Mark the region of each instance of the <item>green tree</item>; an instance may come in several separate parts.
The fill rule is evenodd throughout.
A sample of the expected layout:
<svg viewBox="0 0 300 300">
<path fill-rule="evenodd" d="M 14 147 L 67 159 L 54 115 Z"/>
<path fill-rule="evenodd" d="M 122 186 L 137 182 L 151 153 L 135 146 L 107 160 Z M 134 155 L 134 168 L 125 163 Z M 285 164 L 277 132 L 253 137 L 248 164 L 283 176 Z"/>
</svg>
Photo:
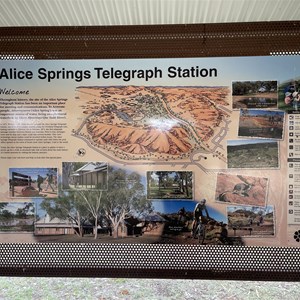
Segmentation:
<svg viewBox="0 0 300 300">
<path fill-rule="evenodd" d="M 119 227 L 125 219 L 131 216 L 138 217 L 142 215 L 143 213 L 152 211 L 151 202 L 147 200 L 146 196 L 145 187 L 142 183 L 142 178 L 137 172 L 129 172 L 123 169 L 115 169 L 111 167 L 109 169 L 108 189 L 103 200 L 103 210 L 105 215 L 110 221 L 114 237 L 117 238 L 119 234 Z"/>
<path fill-rule="evenodd" d="M 0 221 L 5 224 L 8 225 L 12 222 L 14 218 L 14 214 L 8 210 L 5 209 L 1 211 L 0 216 Z"/>
<path fill-rule="evenodd" d="M 85 221 L 88 214 L 88 210 L 86 208 L 84 203 L 82 203 L 81 198 L 77 197 L 75 192 L 67 192 L 62 194 L 56 199 L 44 199 L 41 204 L 41 208 L 45 210 L 51 219 L 56 217 L 63 220 L 67 220 L 74 224 L 74 232 L 79 236 L 83 237 L 83 225 Z M 78 228 L 78 231 L 75 229 Z"/>
<path fill-rule="evenodd" d="M 160 191 L 162 185 L 165 189 L 166 187 L 166 185 L 169 179 L 168 176 L 169 176 L 169 172 L 165 171 L 157 171 L 159 172 L 155 172 L 158 177 L 159 183 L 158 182 L 159 192 L 160 194 Z"/>
<path fill-rule="evenodd" d="M 0 205 L 0 215 L 1 213 L 1 212 L 3 209 L 4 208 L 9 204 L 5 202 L 1 202 Z"/>
<path fill-rule="evenodd" d="M 62 167 L 62 188 L 65 189 L 70 189 L 70 175 L 79 168 L 83 166 L 86 163 L 78 162 L 63 162 Z"/>
<path fill-rule="evenodd" d="M 26 212 L 25 214 L 24 209 L 20 208 L 19 207 L 16 211 L 15 216 L 20 219 L 26 218 Z"/>
<path fill-rule="evenodd" d="M 25 220 L 28 215 L 33 215 L 35 211 L 34 204 L 31 202 L 26 202 L 25 204 L 24 202 L 24 207 L 20 210 L 22 210 L 23 218 L 24 216 Z"/>
<path fill-rule="evenodd" d="M 93 231 L 94 233 L 94 238 L 97 239 L 98 232 L 97 227 L 101 212 L 102 197 L 103 191 L 101 190 L 81 190 L 76 193 L 77 202 L 80 201 L 81 205 L 84 207 L 85 211 L 89 213 L 92 217 L 94 221 Z"/>
</svg>

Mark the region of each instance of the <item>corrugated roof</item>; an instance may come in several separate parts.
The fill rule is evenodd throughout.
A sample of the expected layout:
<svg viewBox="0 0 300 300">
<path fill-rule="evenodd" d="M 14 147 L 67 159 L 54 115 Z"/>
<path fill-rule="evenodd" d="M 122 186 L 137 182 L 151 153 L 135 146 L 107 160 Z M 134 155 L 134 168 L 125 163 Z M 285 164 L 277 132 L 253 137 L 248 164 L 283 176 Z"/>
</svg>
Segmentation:
<svg viewBox="0 0 300 300">
<path fill-rule="evenodd" d="M 184 24 L 248 22 L 280 21 L 291 21 L 300 19 L 300 0 L 0 0 L 0 27 L 23 26 L 82 26 L 129 25 Z"/>
<path fill-rule="evenodd" d="M 72 227 L 77 226 L 75 223 L 69 220 L 64 219 L 64 220 L 57 217 L 51 218 L 47 213 L 46 215 L 35 222 L 35 227 L 45 227 L 47 224 L 47 227 L 67 227 Z"/>
<path fill-rule="evenodd" d="M 89 163 L 88 163 L 76 170 L 74 174 L 72 174 L 73 176 L 75 175 L 79 176 L 78 172 L 91 172 L 103 170 L 107 170 L 107 165 L 106 163 L 102 163 L 96 162 L 97 163 L 91 162 Z"/>
</svg>

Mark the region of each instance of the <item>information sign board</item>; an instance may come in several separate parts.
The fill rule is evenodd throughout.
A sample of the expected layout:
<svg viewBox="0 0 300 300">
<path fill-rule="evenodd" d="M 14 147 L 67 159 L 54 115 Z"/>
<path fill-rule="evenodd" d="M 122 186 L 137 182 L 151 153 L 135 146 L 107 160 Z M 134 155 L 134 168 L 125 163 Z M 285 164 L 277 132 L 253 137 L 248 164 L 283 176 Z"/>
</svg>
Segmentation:
<svg viewBox="0 0 300 300">
<path fill-rule="evenodd" d="M 254 57 L 100 60 L 2 61 L 0 73 L 1 207 L 0 243 L 38 243 L 42 242 L 69 243 L 183 244 L 194 245 L 298 246 L 300 241 L 299 224 L 300 170 L 300 118 L 299 114 L 300 62 L 297 57 Z"/>
</svg>

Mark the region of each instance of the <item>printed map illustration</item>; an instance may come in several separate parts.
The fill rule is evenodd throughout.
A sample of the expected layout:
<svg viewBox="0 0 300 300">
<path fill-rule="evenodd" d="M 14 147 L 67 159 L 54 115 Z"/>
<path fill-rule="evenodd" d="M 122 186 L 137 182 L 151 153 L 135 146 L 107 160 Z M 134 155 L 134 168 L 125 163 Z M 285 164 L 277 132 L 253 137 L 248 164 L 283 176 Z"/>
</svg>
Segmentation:
<svg viewBox="0 0 300 300">
<path fill-rule="evenodd" d="M 156 86 L 152 87 L 138 86 L 111 86 L 107 87 L 89 86 L 84 86 L 76 88 L 76 100 L 79 101 L 83 120 L 80 126 L 72 131 L 74 135 L 85 140 L 92 148 L 123 160 L 160 160 L 164 161 L 177 160 L 191 160 L 195 153 L 210 153 L 221 157 L 220 144 L 227 132 L 231 112 L 228 108 L 229 87 L 172 87 Z"/>
</svg>

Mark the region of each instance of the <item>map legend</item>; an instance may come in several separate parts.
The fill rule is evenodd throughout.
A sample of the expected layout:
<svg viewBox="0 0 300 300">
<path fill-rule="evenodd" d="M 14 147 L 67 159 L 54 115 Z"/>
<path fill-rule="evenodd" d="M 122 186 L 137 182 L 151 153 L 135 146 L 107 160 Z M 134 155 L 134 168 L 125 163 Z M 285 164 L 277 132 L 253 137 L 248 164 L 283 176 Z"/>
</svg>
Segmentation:
<svg viewBox="0 0 300 300">
<path fill-rule="evenodd" d="M 288 130 L 288 188 L 288 224 L 300 224 L 300 114 L 299 114 L 293 112 L 288 115 L 288 122 L 287 126 Z"/>
</svg>

